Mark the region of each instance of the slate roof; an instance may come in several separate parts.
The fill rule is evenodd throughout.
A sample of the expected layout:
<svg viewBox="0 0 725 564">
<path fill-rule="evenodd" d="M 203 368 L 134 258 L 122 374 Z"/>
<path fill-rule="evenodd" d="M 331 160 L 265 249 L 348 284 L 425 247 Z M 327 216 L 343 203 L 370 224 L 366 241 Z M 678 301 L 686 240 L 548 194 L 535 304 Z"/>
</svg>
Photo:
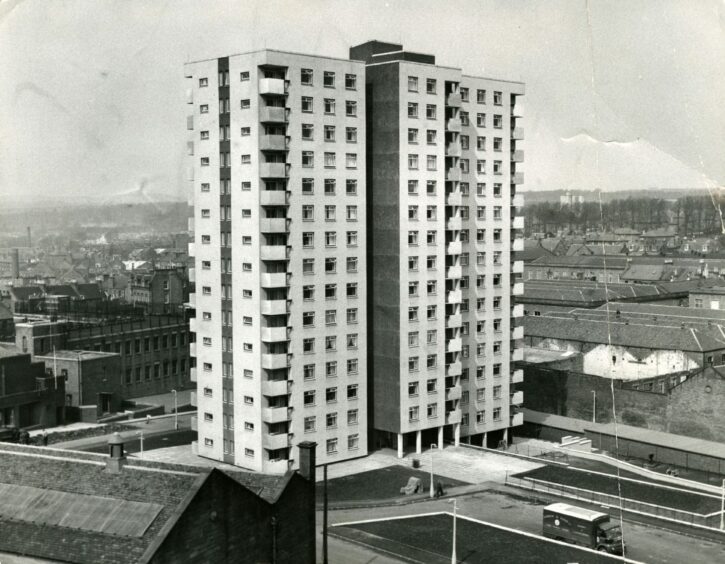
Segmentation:
<svg viewBox="0 0 725 564">
<path fill-rule="evenodd" d="M 528 262 L 532 261 L 542 256 L 552 256 L 552 253 L 540 245 L 538 240 L 526 239 L 524 242 L 524 250 L 516 253 L 516 259 Z"/>
<path fill-rule="evenodd" d="M 98 299 L 102 299 L 104 297 L 99 284 L 95 283 L 84 283 L 80 284 L 77 283 L 75 287 L 79 295 L 88 300 Z"/>
<path fill-rule="evenodd" d="M 627 258 L 623 257 L 595 256 L 545 256 L 535 260 L 531 263 L 536 266 L 542 266 L 578 268 L 593 268 L 602 269 L 606 265 L 607 269 L 618 270 L 623 270 L 628 266 Z"/>
<path fill-rule="evenodd" d="M 100 532 L 87 528 L 74 528 L 33 521 L 32 513 L 24 519 L 3 517 L 0 511 L 0 553 L 16 553 L 37 558 L 88 564 L 135 564 L 152 545 L 169 533 L 171 527 L 211 474 L 222 470 L 160 463 L 131 458 L 119 474 L 108 473 L 105 469 L 106 455 L 49 448 L 0 443 L 0 484 L 25 487 L 28 491 L 49 490 L 57 496 L 75 496 L 81 503 L 93 496 L 108 499 L 110 504 L 125 501 L 157 506 L 161 509 L 140 537 Z M 290 472 L 283 476 L 270 476 L 245 472 L 224 472 L 229 476 L 270 503 L 278 498 L 294 473 Z"/>
<path fill-rule="evenodd" d="M 538 280 L 532 279 L 525 282 L 523 295 L 519 300 L 524 303 L 565 302 L 574 304 L 578 303 L 595 305 L 609 301 L 644 298 L 648 296 L 655 298 L 667 295 L 654 285 L 644 284 L 635 285 L 614 283 L 606 285 L 602 283 L 574 280 Z"/>
</svg>

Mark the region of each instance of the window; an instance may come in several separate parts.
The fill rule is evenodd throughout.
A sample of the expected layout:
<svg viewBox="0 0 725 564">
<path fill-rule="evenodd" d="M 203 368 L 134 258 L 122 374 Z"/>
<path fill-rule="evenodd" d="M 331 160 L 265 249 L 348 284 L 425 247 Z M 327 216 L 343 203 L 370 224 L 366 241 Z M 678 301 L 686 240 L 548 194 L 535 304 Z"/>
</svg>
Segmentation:
<svg viewBox="0 0 725 564">
<path fill-rule="evenodd" d="M 201 140 L 208 140 L 209 138 L 209 131 L 201 131 L 200 134 Z"/>
<path fill-rule="evenodd" d="M 326 428 L 336 428 L 337 426 L 337 412 L 332 412 L 334 413 L 330 413 L 326 414 Z"/>
<path fill-rule="evenodd" d="M 314 130 L 314 126 L 311 124 L 304 124 L 304 122 L 301 126 L 302 130 L 302 134 L 301 135 L 303 140 L 312 140 L 313 138 Z"/>
<path fill-rule="evenodd" d="M 434 79 L 427 79 L 426 82 L 426 92 L 429 94 L 435 94 L 436 92 L 436 80 Z"/>
<path fill-rule="evenodd" d="M 428 320 L 432 320 L 436 319 L 437 313 L 437 306 L 435 305 L 430 305 L 428 306 L 427 307 L 427 318 Z"/>
<path fill-rule="evenodd" d="M 477 113 L 477 122 L 476 122 L 478 127 L 485 127 L 486 125 L 486 114 L 484 113 Z"/>
<path fill-rule="evenodd" d="M 243 399 L 244 403 L 248 405 L 252 405 L 254 404 L 254 400 L 252 396 L 249 396 L 245 395 Z"/>
<path fill-rule="evenodd" d="M 477 89 L 477 103 L 481 104 L 485 104 L 486 102 L 486 90 L 481 89 Z"/>
<path fill-rule="evenodd" d="M 408 208 L 408 219 L 411 220 L 417 220 L 418 218 L 418 206 L 416 205 L 409 205 Z"/>
<path fill-rule="evenodd" d="M 328 455 L 330 454 L 334 454 L 338 452 L 338 439 L 336 438 L 330 438 L 332 439 L 327 439 L 326 444 L 326 451 Z"/>
<path fill-rule="evenodd" d="M 470 143 L 470 139 L 468 135 L 461 135 L 460 138 L 461 144 L 461 148 L 464 150 L 469 150 Z"/>
<path fill-rule="evenodd" d="M 336 257 L 327 257 L 325 260 L 325 272 L 328 273 L 335 273 L 336 271 Z"/>
<path fill-rule="evenodd" d="M 313 112 L 313 98 L 311 97 L 303 96 L 301 99 L 301 111 L 305 113 L 309 113 Z"/>
<path fill-rule="evenodd" d="M 461 111 L 460 114 L 461 125 L 467 128 L 470 124 L 469 117 L 469 113 L 467 112 Z"/>
<path fill-rule="evenodd" d="M 353 434 L 348 436 L 348 450 L 357 450 L 359 447 L 359 435 L 357 434 Z"/>
<path fill-rule="evenodd" d="M 329 178 L 324 180 L 324 193 L 326 196 L 335 195 L 336 189 L 336 180 L 334 179 L 329 179 Z"/>
<path fill-rule="evenodd" d="M 199 109 L 201 114 L 209 113 L 208 112 L 208 105 L 204 104 L 202 106 L 201 104 Z"/>
<path fill-rule="evenodd" d="M 427 144 L 431 145 L 435 145 L 437 142 L 437 131 L 435 130 L 427 130 L 426 134 Z"/>
<path fill-rule="evenodd" d="M 409 408 L 409 421 L 418 421 L 419 419 L 419 407 L 415 406 Z"/>
<path fill-rule="evenodd" d="M 502 115 L 494 115 L 493 122 L 493 127 L 497 129 L 501 129 L 503 126 L 503 120 Z"/>
<path fill-rule="evenodd" d="M 428 255 L 426 258 L 426 268 L 429 270 L 434 270 L 436 269 L 437 261 L 437 257 L 434 255 Z"/>
<path fill-rule="evenodd" d="M 309 195 L 314 193 L 314 179 L 308 178 L 303 178 L 302 181 L 302 194 Z"/>
<path fill-rule="evenodd" d="M 241 109 L 249 109 L 250 107 L 250 100 L 248 99 L 242 99 L 240 103 L 241 107 Z"/>
<path fill-rule="evenodd" d="M 409 257 L 408 260 L 408 265 L 409 271 L 417 271 L 418 269 L 418 257 Z"/>
<path fill-rule="evenodd" d="M 312 353 L 314 352 L 315 344 L 315 339 L 313 338 L 306 338 L 304 339 L 303 340 L 303 352 L 306 353 Z"/>
<path fill-rule="evenodd" d="M 325 216 L 325 221 L 335 221 L 336 217 L 336 206 L 331 204 L 327 205 L 326 204 L 324 208 Z"/>
<path fill-rule="evenodd" d="M 301 84 L 306 85 L 312 85 L 313 83 L 313 70 L 311 69 L 301 69 Z"/>
<path fill-rule="evenodd" d="M 430 205 L 426 207 L 426 216 L 427 220 L 431 221 L 435 221 L 436 220 L 437 212 L 437 207 L 433 205 Z"/>
<path fill-rule="evenodd" d="M 351 117 L 356 117 L 357 115 L 357 102 L 355 101 L 348 101 L 350 100 L 346 101 L 346 116 Z"/>
<path fill-rule="evenodd" d="M 411 246 L 417 246 L 418 244 L 418 231 L 409 231 L 408 234 L 408 245 Z"/>
<path fill-rule="evenodd" d="M 250 75 L 249 71 L 242 71 L 244 72 L 240 72 L 240 81 L 249 81 L 250 79 Z"/>
<path fill-rule="evenodd" d="M 349 90 L 356 90 L 357 78 L 355 74 L 346 74 L 345 77 L 345 88 Z"/>
<path fill-rule="evenodd" d="M 496 175 L 501 175 L 502 173 L 502 165 L 503 167 L 502 161 L 494 161 L 493 166 L 493 173 Z"/>
<path fill-rule="evenodd" d="M 460 91 L 461 99 L 464 103 L 469 101 L 469 89 L 461 86 Z"/>
<path fill-rule="evenodd" d="M 209 192 L 210 190 L 210 184 L 208 183 L 202 183 L 201 186 L 201 191 L 204 192 Z"/>
<path fill-rule="evenodd" d="M 408 383 L 408 396 L 410 397 L 414 397 L 419 395 L 419 386 L 418 382 L 412 382 Z"/>
<path fill-rule="evenodd" d="M 347 348 L 350 349 L 357 349 L 358 347 L 358 335 L 356 334 L 348 334 L 347 337 Z"/>
<path fill-rule="evenodd" d="M 349 143 L 357 143 L 357 128 L 355 127 L 346 127 L 346 142 Z"/>
<path fill-rule="evenodd" d="M 304 420 L 304 432 L 307 433 L 313 432 L 315 431 L 316 423 L 316 418 L 315 416 L 311 416 L 309 417 L 305 417 Z"/>
<path fill-rule="evenodd" d="M 312 232 L 303 232 L 302 235 L 302 242 L 303 248 L 313 248 L 314 246 L 314 233 Z"/>
<path fill-rule="evenodd" d="M 315 325 L 314 324 L 315 312 L 303 312 L 303 326 L 307 327 L 311 327 Z"/>
<path fill-rule="evenodd" d="M 348 231 L 347 234 L 347 246 L 350 247 L 356 247 L 357 245 L 357 232 L 355 231 Z"/>
<path fill-rule="evenodd" d="M 418 104 L 413 102 L 409 102 L 408 105 L 408 117 L 411 118 L 418 118 Z"/>
<path fill-rule="evenodd" d="M 411 92 L 418 92 L 418 77 L 413 76 L 409 76 L 408 79 L 408 91 Z"/>
<path fill-rule="evenodd" d="M 358 399 L 358 384 L 351 384 L 347 386 L 347 399 L 350 400 Z"/>
<path fill-rule="evenodd" d="M 347 257 L 346 261 L 347 271 L 349 273 L 353 273 L 357 272 L 358 268 L 358 258 L 356 257 Z"/>
<path fill-rule="evenodd" d="M 304 392 L 303 397 L 303 404 L 306 406 L 314 406 L 315 404 L 315 391 L 313 390 L 308 390 Z"/>
<path fill-rule="evenodd" d="M 357 221 L 357 205 L 347 205 L 346 208 L 346 217 L 347 221 Z"/>
<path fill-rule="evenodd" d="M 418 155 L 416 154 L 409 154 L 408 157 L 408 166 L 409 170 L 417 170 L 418 168 Z"/>
<path fill-rule="evenodd" d="M 437 417 L 437 404 L 433 403 L 427 405 L 427 414 L 428 418 L 433 418 Z"/>
<path fill-rule="evenodd" d="M 303 259 L 303 274 L 314 274 L 314 258 Z M 312 291 L 312 295 L 314 295 L 314 289 Z M 314 299 L 312 297 L 305 299 Z M 312 288 L 314 287 L 306 287 L 308 288 Z"/>
<path fill-rule="evenodd" d="M 240 130 L 241 137 L 242 136 L 250 136 L 251 132 L 251 128 L 249 127 L 242 127 Z"/>
<path fill-rule="evenodd" d="M 303 221 L 312 221 L 314 218 L 314 207 L 315 206 L 307 204 L 309 205 L 303 205 L 302 208 L 302 217 Z"/>
<path fill-rule="evenodd" d="M 496 407 L 493 411 L 493 420 L 496 421 L 500 421 L 501 419 L 501 409 L 500 407 Z"/>
<path fill-rule="evenodd" d="M 428 232 L 427 230 L 427 244 L 430 245 L 435 245 L 436 243 L 437 235 L 437 231 L 433 230 L 429 230 Z"/>
<path fill-rule="evenodd" d="M 357 180 L 353 179 L 347 179 L 346 182 L 346 195 L 351 196 L 357 195 Z"/>
<path fill-rule="evenodd" d="M 334 88 L 335 86 L 335 73 L 330 71 L 324 71 L 323 76 L 323 86 L 325 87 Z"/>
<path fill-rule="evenodd" d="M 310 168 L 314 166 L 314 151 L 302 151 L 302 167 Z"/>
<path fill-rule="evenodd" d="M 347 315 L 347 323 L 350 324 L 356 324 L 358 321 L 358 309 L 356 308 L 348 308 L 346 313 Z"/>
<path fill-rule="evenodd" d="M 200 160 L 200 166 L 205 167 L 205 166 L 209 166 L 210 161 L 209 157 L 201 157 Z"/>
<path fill-rule="evenodd" d="M 418 296 L 418 292 L 419 282 L 415 281 L 413 282 L 409 282 L 408 296 L 413 297 Z"/>
<path fill-rule="evenodd" d="M 437 355 L 435 354 L 430 354 L 432 355 L 427 355 L 427 368 L 430 369 L 434 369 L 437 365 Z"/>
<path fill-rule="evenodd" d="M 408 194 L 411 195 L 416 195 L 418 192 L 418 180 L 409 180 L 408 183 Z"/>
<path fill-rule="evenodd" d="M 437 281 L 433 280 L 429 280 L 427 283 L 427 294 L 430 295 L 435 295 L 437 292 Z"/>
<path fill-rule="evenodd" d="M 326 310 L 325 315 L 325 321 L 326 325 L 336 325 L 337 320 L 336 317 L 336 310 Z"/>
<path fill-rule="evenodd" d="M 434 120 L 437 119 L 437 109 L 436 105 L 432 104 L 428 104 L 427 106 L 426 104 L 426 118 L 430 120 Z"/>
<path fill-rule="evenodd" d="M 208 85 L 208 78 L 204 77 L 205 78 L 199 78 L 199 87 L 207 87 Z"/>
<path fill-rule="evenodd" d="M 419 333 L 418 331 L 408 332 L 408 346 L 411 347 L 415 347 L 419 346 Z"/>
<path fill-rule="evenodd" d="M 502 97 L 502 92 L 498 91 L 494 91 L 493 97 L 493 101 L 494 105 L 502 105 L 502 101 L 503 95 Z"/>
<path fill-rule="evenodd" d="M 325 235 L 325 246 L 329 248 L 333 248 L 336 247 L 336 232 L 326 232 Z"/>
<path fill-rule="evenodd" d="M 437 168 L 437 157 L 434 155 L 428 155 L 427 158 L 427 170 L 431 171 L 435 171 Z"/>
<path fill-rule="evenodd" d="M 357 168 L 357 154 L 355 153 L 346 153 L 346 168 L 350 169 L 354 169 Z"/>
<path fill-rule="evenodd" d="M 437 181 L 433 180 L 428 180 L 426 183 L 426 191 L 427 195 L 431 196 L 436 194 Z"/>
<path fill-rule="evenodd" d="M 332 152 L 325 152 L 324 155 L 324 164 L 325 168 L 335 168 L 336 164 L 336 153 Z"/>
<path fill-rule="evenodd" d="M 426 341 L 428 345 L 432 345 L 436 344 L 437 340 L 437 330 L 433 329 L 434 330 L 428 330 L 427 333 Z"/>
<path fill-rule="evenodd" d="M 502 138 L 498 137 L 494 137 L 493 143 L 493 147 L 494 151 L 498 152 L 502 151 L 503 146 L 503 142 Z"/>
<path fill-rule="evenodd" d="M 326 389 L 326 402 L 329 403 L 333 403 L 337 402 L 337 388 L 335 387 L 331 387 Z"/>
<path fill-rule="evenodd" d="M 324 99 L 324 113 L 328 115 L 334 115 L 335 113 L 335 99 Z"/>
</svg>

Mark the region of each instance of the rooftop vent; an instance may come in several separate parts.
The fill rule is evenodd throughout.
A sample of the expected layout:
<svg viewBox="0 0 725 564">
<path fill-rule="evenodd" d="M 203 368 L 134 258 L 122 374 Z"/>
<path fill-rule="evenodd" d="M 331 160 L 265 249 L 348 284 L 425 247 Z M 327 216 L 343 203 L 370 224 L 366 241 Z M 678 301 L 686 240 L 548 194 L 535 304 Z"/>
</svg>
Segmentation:
<svg viewBox="0 0 725 564">
<path fill-rule="evenodd" d="M 106 462 L 106 471 L 115 474 L 120 473 L 127 460 L 124 450 L 124 444 L 123 439 L 117 431 L 108 442 L 109 450 L 109 457 Z"/>
</svg>

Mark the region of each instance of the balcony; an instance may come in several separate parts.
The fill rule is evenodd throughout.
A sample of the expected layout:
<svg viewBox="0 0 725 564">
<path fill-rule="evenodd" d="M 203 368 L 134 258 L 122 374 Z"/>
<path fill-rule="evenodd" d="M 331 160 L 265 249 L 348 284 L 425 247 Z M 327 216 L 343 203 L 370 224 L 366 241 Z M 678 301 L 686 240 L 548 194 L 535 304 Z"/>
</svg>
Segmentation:
<svg viewBox="0 0 725 564">
<path fill-rule="evenodd" d="M 287 233 L 287 222 L 286 218 L 261 218 L 260 221 L 260 232 L 265 233 Z"/>
<path fill-rule="evenodd" d="M 197 355 L 197 344 L 194 342 L 190 343 L 189 344 L 189 353 L 191 357 L 196 357 Z"/>
<path fill-rule="evenodd" d="M 462 302 L 462 290 L 459 289 L 457 290 L 448 291 L 446 295 L 446 304 L 457 304 Z"/>
<path fill-rule="evenodd" d="M 286 163 L 273 163 L 267 162 L 265 163 L 260 163 L 259 168 L 259 173 L 260 177 L 265 178 L 287 178 L 287 167 Z"/>
<path fill-rule="evenodd" d="M 445 324 L 447 328 L 462 327 L 462 314 L 456 314 L 454 315 L 450 315 L 446 316 Z"/>
<path fill-rule="evenodd" d="M 524 415 L 521 411 L 520 413 L 516 413 L 510 416 L 510 426 L 514 427 L 515 426 L 519 426 L 523 425 L 524 419 L 523 415 Z"/>
<path fill-rule="evenodd" d="M 524 151 L 522 150 L 514 150 L 511 156 L 511 161 L 517 163 L 523 163 L 524 161 Z"/>
<path fill-rule="evenodd" d="M 522 369 L 516 369 L 518 370 L 514 370 L 511 374 L 511 378 L 510 382 L 513 384 L 519 383 L 523 382 L 524 378 L 524 374 Z"/>
<path fill-rule="evenodd" d="M 195 271 L 195 267 L 194 269 L 193 267 L 188 269 L 188 274 L 189 282 L 193 282 L 192 283 L 196 282 Z"/>
<path fill-rule="evenodd" d="M 446 253 L 450 255 L 460 255 L 462 251 L 462 245 L 461 241 L 452 241 L 447 244 L 446 249 Z"/>
<path fill-rule="evenodd" d="M 519 230 L 523 230 L 524 228 L 524 216 L 514 216 L 512 219 L 512 223 L 511 228 L 514 229 Z"/>
<path fill-rule="evenodd" d="M 289 411 L 287 407 L 266 407 L 262 409 L 262 420 L 266 423 L 279 423 L 284 422 L 289 420 L 290 416 Z M 288 435 L 284 434 L 285 438 Z"/>
<path fill-rule="evenodd" d="M 524 128 L 522 127 L 515 127 L 512 132 L 512 139 L 515 140 L 524 140 Z"/>
<path fill-rule="evenodd" d="M 462 268 L 459 264 L 455 266 L 451 266 L 447 267 L 446 272 L 446 279 L 458 279 L 462 277 Z"/>
<path fill-rule="evenodd" d="M 279 206 L 287 205 L 287 192 L 283 190 L 264 190 L 260 192 L 260 205 L 264 206 L 268 206 L 281 205 Z"/>
<path fill-rule="evenodd" d="M 190 422 L 190 426 L 192 431 L 198 431 L 198 420 L 196 416 L 192 416 Z"/>
<path fill-rule="evenodd" d="M 196 307 L 197 300 L 196 298 L 196 294 L 197 293 L 193 292 L 189 294 L 189 299 L 187 303 L 189 303 L 191 306 Z"/>
<path fill-rule="evenodd" d="M 193 317 L 189 319 L 189 330 L 192 334 L 197 332 L 197 318 Z"/>
<path fill-rule="evenodd" d="M 512 289 L 512 295 L 516 296 L 520 296 L 524 294 L 524 283 L 522 282 L 518 282 L 513 284 Z"/>
<path fill-rule="evenodd" d="M 514 238 L 512 241 L 512 251 L 516 252 L 520 252 L 524 250 L 524 239 L 522 238 Z"/>
<path fill-rule="evenodd" d="M 262 106 L 260 109 L 260 122 L 265 123 L 286 123 L 286 108 L 282 107 Z"/>
<path fill-rule="evenodd" d="M 511 405 L 519 406 L 523 404 L 524 396 L 524 392 L 522 391 L 516 391 L 510 395 L 511 401 Z"/>
<path fill-rule="evenodd" d="M 453 107 L 461 107 L 462 101 L 460 93 L 456 92 L 450 92 L 446 97 L 446 106 Z"/>
<path fill-rule="evenodd" d="M 191 257 L 195 257 L 195 245 L 193 242 L 189 242 L 188 245 L 188 256 Z"/>
<path fill-rule="evenodd" d="M 453 206 L 462 206 L 463 203 L 462 198 L 462 193 L 458 190 L 450 192 L 446 195 L 446 205 Z"/>
<path fill-rule="evenodd" d="M 260 276 L 260 283 L 261 287 L 266 288 L 274 288 L 285 287 L 287 284 L 287 273 L 283 272 L 279 273 L 262 273 Z"/>
<path fill-rule="evenodd" d="M 516 194 L 512 199 L 511 205 L 516 208 L 521 208 L 523 207 L 525 203 L 525 199 L 523 194 Z"/>
<path fill-rule="evenodd" d="M 462 337 L 457 337 L 459 338 L 454 338 L 446 341 L 446 352 L 460 352 L 462 349 Z"/>
<path fill-rule="evenodd" d="M 259 146 L 260 150 L 268 150 L 283 151 L 287 149 L 287 141 L 285 135 L 263 135 L 259 137 Z"/>
<path fill-rule="evenodd" d="M 446 121 L 446 129 L 447 131 L 456 132 L 460 132 L 461 130 L 461 122 L 459 118 L 451 118 Z"/>
<path fill-rule="evenodd" d="M 195 223 L 193 215 L 192 217 L 187 217 L 187 230 L 193 232 L 195 229 Z"/>
<path fill-rule="evenodd" d="M 511 262 L 511 272 L 514 274 L 522 274 L 524 270 L 524 262 L 519 260 L 518 260 Z"/>
<path fill-rule="evenodd" d="M 511 338 L 512 340 L 516 340 L 523 339 L 524 337 L 524 327 L 522 326 L 516 326 L 511 329 Z"/>
<path fill-rule="evenodd" d="M 524 313 L 524 308 L 523 304 L 515 304 L 511 309 L 511 317 L 514 318 L 518 318 L 523 317 Z"/>
<path fill-rule="evenodd" d="M 280 354 L 262 354 L 262 360 L 261 362 L 262 368 L 269 370 L 285 368 L 289 366 L 288 356 L 285 352 Z"/>
<path fill-rule="evenodd" d="M 281 327 L 261 327 L 261 340 L 264 342 L 283 342 L 288 340 L 288 331 L 286 326 Z"/>
<path fill-rule="evenodd" d="M 513 172 L 511 176 L 511 183 L 516 185 L 520 185 L 524 183 L 524 173 L 522 172 Z"/>
<path fill-rule="evenodd" d="M 461 422 L 461 412 L 459 411 L 451 411 L 446 413 L 445 422 L 445 424 L 457 424 Z"/>
<path fill-rule="evenodd" d="M 511 110 L 511 115 L 514 117 L 523 117 L 523 112 L 524 110 L 522 101 L 517 100 L 513 106 Z"/>
<path fill-rule="evenodd" d="M 461 385 L 457 385 L 446 389 L 445 400 L 448 401 L 460 400 L 462 394 Z"/>
<path fill-rule="evenodd" d="M 290 436 L 286 433 L 268 434 L 264 433 L 262 439 L 262 443 L 264 448 L 272 450 L 287 448 L 290 446 L 289 437 Z"/>
<path fill-rule="evenodd" d="M 197 407 L 197 392 L 193 391 L 191 391 L 190 394 L 190 405 Z"/>
<path fill-rule="evenodd" d="M 262 95 L 286 95 L 286 87 L 284 79 L 274 78 L 261 78 L 259 81 L 259 93 Z"/>
<path fill-rule="evenodd" d="M 262 260 L 286 260 L 287 256 L 287 250 L 286 246 L 282 245 L 263 245 L 260 249 L 260 256 Z"/>
<path fill-rule="evenodd" d="M 265 460 L 263 464 L 263 472 L 269 474 L 285 474 L 290 468 L 291 464 L 291 460 L 281 459 L 275 460 Z"/>
<path fill-rule="evenodd" d="M 524 360 L 523 348 L 516 348 L 511 351 L 511 361 L 514 362 L 520 362 Z"/>
<path fill-rule="evenodd" d="M 286 380 L 263 380 L 262 383 L 262 394 L 266 396 L 274 396 L 287 395 L 289 392 L 289 383 L 292 381 Z"/>
<path fill-rule="evenodd" d="M 263 300 L 261 303 L 261 314 L 266 315 L 282 315 L 287 313 L 287 300 Z"/>
<path fill-rule="evenodd" d="M 446 181 L 461 181 L 461 171 L 459 167 L 454 166 L 446 169 Z"/>
<path fill-rule="evenodd" d="M 190 367 L 190 374 L 189 372 L 191 382 L 196 382 L 197 380 L 197 371 L 196 367 Z"/>
<path fill-rule="evenodd" d="M 460 361 L 456 361 L 456 362 L 446 365 L 446 370 L 445 375 L 453 377 L 454 376 L 460 376 L 462 372 L 462 364 Z"/>
<path fill-rule="evenodd" d="M 445 150 L 445 155 L 451 157 L 461 157 L 461 147 L 459 143 L 451 143 L 446 145 Z"/>
<path fill-rule="evenodd" d="M 460 216 L 454 216 L 446 219 L 446 229 L 451 230 L 460 231 L 462 228 L 462 220 Z"/>
</svg>

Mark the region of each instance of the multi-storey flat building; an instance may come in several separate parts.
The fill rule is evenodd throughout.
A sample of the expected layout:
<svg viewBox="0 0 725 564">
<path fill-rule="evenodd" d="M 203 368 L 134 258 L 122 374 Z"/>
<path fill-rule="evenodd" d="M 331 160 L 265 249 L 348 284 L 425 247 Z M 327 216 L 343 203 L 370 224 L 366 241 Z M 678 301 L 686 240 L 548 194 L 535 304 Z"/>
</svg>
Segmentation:
<svg viewBox="0 0 725 564">
<path fill-rule="evenodd" d="M 366 364 L 366 180 L 365 65 L 361 62 L 265 50 L 256 52 L 190 63 L 185 67 L 189 85 L 189 151 L 193 160 L 194 239 L 190 254 L 195 257 L 192 331 L 196 337 L 190 353 L 196 358 L 198 454 L 263 472 L 279 472 L 298 465 L 297 443 L 305 439 L 321 445 L 318 463 L 333 462 L 367 454 Z"/>
<path fill-rule="evenodd" d="M 436 65 L 434 56 L 403 51 L 403 46 L 373 41 L 350 49 L 350 58 L 366 62 L 368 138 L 368 193 L 371 251 L 368 285 L 370 308 L 370 413 L 374 446 L 394 446 L 401 456 L 405 449 L 426 447 L 447 440 L 496 445 L 507 438 L 508 428 L 523 422 L 516 410 L 522 395 L 511 393 L 510 384 L 521 378 L 521 371 L 514 371 L 511 362 L 521 358 L 522 329 L 514 321 L 523 312 L 512 304 L 511 296 L 522 293 L 522 262 L 512 260 L 512 250 L 522 250 L 523 218 L 516 213 L 523 203 L 517 187 L 522 181 L 522 133 L 520 96 L 524 93 L 524 84 L 463 75 L 460 69 Z"/>
</svg>

